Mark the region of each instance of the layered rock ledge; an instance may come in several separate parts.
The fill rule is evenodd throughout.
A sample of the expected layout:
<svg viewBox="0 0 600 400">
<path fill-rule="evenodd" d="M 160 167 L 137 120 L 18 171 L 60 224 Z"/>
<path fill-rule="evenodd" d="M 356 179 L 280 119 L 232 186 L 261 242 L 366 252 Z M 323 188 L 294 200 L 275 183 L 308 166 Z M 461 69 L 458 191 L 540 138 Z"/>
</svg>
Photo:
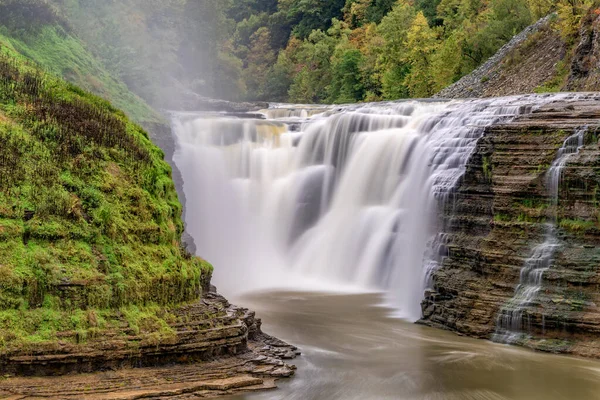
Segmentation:
<svg viewBox="0 0 600 400">
<path fill-rule="evenodd" d="M 299 353 L 296 348 L 261 332 L 261 322 L 252 311 L 231 305 L 221 295 L 209 293 L 199 302 L 180 307 L 172 311 L 176 318 L 169 324 L 174 333 L 170 338 L 157 339 L 152 333 L 136 334 L 130 331 L 106 333 L 80 344 L 74 344 L 71 339 L 78 333 L 65 331 L 62 335 L 65 340 L 56 344 L 0 354 L 0 365 L 4 379 L 0 381 L 0 398 L 18 399 L 35 398 L 64 399 L 79 398 L 94 399 L 185 398 L 214 397 L 248 391 L 274 388 L 276 379 L 293 376 L 295 367 L 282 361 L 295 358 Z M 87 374 L 96 371 L 106 371 L 93 374 Z"/>
<path fill-rule="evenodd" d="M 468 164 L 465 176 L 457 189 L 452 204 L 448 204 L 442 215 L 446 227 L 447 255 L 433 277 L 433 289 L 422 304 L 424 317 L 420 322 L 427 325 L 447 329 L 469 336 L 489 339 L 494 334 L 500 309 L 513 297 L 522 269 L 534 246 L 543 243 L 544 224 L 556 218 L 560 248 L 549 271 L 544 273 L 542 290 L 524 312 L 523 319 L 527 327 L 520 344 L 544 351 L 561 352 L 600 358 L 600 151 L 598 131 L 600 124 L 600 103 L 594 95 L 582 95 L 576 100 L 549 104 L 508 124 L 489 128 Z M 577 130 L 586 128 L 585 145 L 579 153 L 571 156 L 563 172 L 557 206 L 551 200 L 546 181 L 548 170 L 564 141 Z"/>
</svg>

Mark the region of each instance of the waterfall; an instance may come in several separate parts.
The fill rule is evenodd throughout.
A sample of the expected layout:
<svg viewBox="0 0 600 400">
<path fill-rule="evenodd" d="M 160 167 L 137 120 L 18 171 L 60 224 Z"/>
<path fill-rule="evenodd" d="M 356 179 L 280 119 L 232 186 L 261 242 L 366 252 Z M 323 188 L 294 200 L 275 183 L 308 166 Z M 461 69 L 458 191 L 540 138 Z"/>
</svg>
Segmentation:
<svg viewBox="0 0 600 400">
<path fill-rule="evenodd" d="M 452 200 L 451 193 L 464 173 L 467 162 L 488 125 L 509 121 L 517 115 L 531 113 L 534 104 L 551 101 L 553 97 L 531 95 L 505 98 L 443 102 L 412 101 L 327 107 L 278 105 L 263 112 L 265 119 L 227 117 L 216 114 L 172 114 L 177 146 L 174 161 L 183 175 L 188 230 L 195 240 L 199 253 L 215 265 L 215 282 L 224 293 L 273 287 L 385 291 L 400 316 L 413 320 L 420 318 L 420 306 L 429 273 L 439 265 L 433 239 L 439 234 L 439 205 Z"/>
<path fill-rule="evenodd" d="M 558 205 L 559 191 L 563 171 L 572 155 L 578 153 L 583 146 L 587 128 L 577 129 L 574 134 L 565 140 L 546 176 L 546 185 L 550 196 L 550 200 L 555 210 L 550 222 L 545 225 L 544 242 L 534 248 L 531 255 L 526 261 L 520 273 L 520 280 L 513 297 L 499 312 L 496 331 L 492 340 L 503 343 L 515 343 L 532 330 L 528 320 L 524 321 L 523 317 L 527 308 L 533 305 L 538 293 L 542 288 L 543 274 L 553 266 L 555 254 L 560 244 L 556 235 L 557 214 L 555 209 Z"/>
</svg>

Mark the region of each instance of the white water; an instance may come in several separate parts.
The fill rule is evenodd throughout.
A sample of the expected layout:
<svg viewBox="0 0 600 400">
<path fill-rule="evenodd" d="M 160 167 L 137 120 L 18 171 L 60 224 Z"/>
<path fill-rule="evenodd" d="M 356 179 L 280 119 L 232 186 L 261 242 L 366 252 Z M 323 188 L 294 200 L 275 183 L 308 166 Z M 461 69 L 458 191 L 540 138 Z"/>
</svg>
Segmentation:
<svg viewBox="0 0 600 400">
<path fill-rule="evenodd" d="M 522 96 L 517 97 L 456 102 L 403 102 L 324 108 L 283 106 L 265 111 L 268 120 L 242 119 L 186 114 L 174 114 L 174 127 L 178 145 L 175 161 L 183 176 L 186 199 L 186 222 L 200 254 L 216 266 L 215 282 L 224 293 L 276 287 L 305 287 L 317 290 L 384 290 L 402 317 L 415 320 L 420 317 L 420 304 L 429 274 L 438 264 L 434 238 L 439 232 L 437 213 L 440 202 L 451 201 L 451 192 L 463 175 L 466 164 L 486 126 L 508 120 L 519 114 L 531 112 L 532 105 L 552 101 L 557 96 Z"/>
<path fill-rule="evenodd" d="M 498 317 L 496 332 L 493 339 L 502 343 L 515 343 L 531 331 L 530 321 L 523 318 L 527 308 L 533 305 L 538 294 L 542 287 L 544 273 L 553 266 L 554 256 L 559 248 L 559 242 L 556 236 L 556 213 L 545 227 L 545 241 L 534 248 L 532 254 L 526 261 L 520 273 L 520 281 L 515 291 L 514 297 L 502 308 Z M 586 127 L 578 130 L 571 136 L 565 140 L 547 174 L 546 184 L 553 207 L 558 205 L 560 185 L 564 169 L 572 155 L 577 153 L 584 145 Z"/>
</svg>

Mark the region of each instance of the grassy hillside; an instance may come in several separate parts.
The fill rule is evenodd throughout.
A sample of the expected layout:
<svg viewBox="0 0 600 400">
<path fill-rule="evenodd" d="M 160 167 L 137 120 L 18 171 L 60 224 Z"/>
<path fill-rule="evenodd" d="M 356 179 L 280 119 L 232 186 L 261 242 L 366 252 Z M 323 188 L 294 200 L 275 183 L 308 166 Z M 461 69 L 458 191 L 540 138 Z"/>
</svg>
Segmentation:
<svg viewBox="0 0 600 400">
<path fill-rule="evenodd" d="M 0 44 L 15 50 L 36 62 L 46 70 L 63 77 L 71 82 L 108 100 L 137 122 L 147 126 L 161 122 L 161 117 L 142 99 L 131 92 L 127 86 L 109 73 L 101 62 L 89 51 L 87 47 L 75 34 L 69 23 L 59 12 L 45 0 L 0 0 Z"/>
<path fill-rule="evenodd" d="M 0 48 L 0 345 L 3 349 L 56 340 L 58 332 L 76 331 L 78 340 L 101 331 L 125 326 L 132 330 L 169 334 L 166 322 L 170 316 L 161 308 L 197 299 L 213 268 L 201 259 L 190 256 L 180 244 L 183 228 L 181 209 L 171 177 L 171 169 L 163 160 L 163 152 L 153 145 L 144 131 L 108 102 L 54 76 L 16 52 L 16 48 L 43 64 L 51 65 L 54 72 L 80 74 L 78 78 L 91 82 L 99 70 L 89 58 L 75 59 L 85 53 L 73 38 L 59 37 L 59 31 L 43 28 L 38 34 L 44 39 L 34 45 L 26 40 L 1 39 L 4 43 Z M 62 53 L 52 54 L 51 48 L 62 48 Z M 109 91 L 120 87 L 116 82 Z"/>
<path fill-rule="evenodd" d="M 38 32 L 21 37 L 10 36 L 5 32 L 0 31 L 0 42 L 15 49 L 22 54 L 38 63 L 46 69 L 110 101 L 117 107 L 123 110 L 132 118 L 138 122 L 143 124 L 160 122 L 160 116 L 140 98 L 132 93 L 125 85 L 114 78 L 106 71 L 99 61 L 92 56 L 80 40 L 64 32 L 60 27 L 46 26 Z"/>
</svg>

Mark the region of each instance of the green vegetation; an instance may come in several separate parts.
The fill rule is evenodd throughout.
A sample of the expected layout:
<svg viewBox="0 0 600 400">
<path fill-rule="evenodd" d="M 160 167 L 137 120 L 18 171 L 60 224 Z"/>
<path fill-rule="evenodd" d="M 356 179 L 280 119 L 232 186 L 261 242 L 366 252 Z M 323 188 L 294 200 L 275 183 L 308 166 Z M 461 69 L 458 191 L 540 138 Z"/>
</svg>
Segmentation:
<svg viewBox="0 0 600 400">
<path fill-rule="evenodd" d="M 143 124 L 157 123 L 161 122 L 160 116 L 140 98 L 132 93 L 124 84 L 114 79 L 95 58 L 89 54 L 80 40 L 64 33 L 57 27 L 45 26 L 31 36 L 21 37 L 12 37 L 7 34 L 0 34 L 0 42 L 12 47 L 20 53 L 35 61 L 49 71 L 65 78 L 86 89 L 95 93 L 112 102 L 117 107 L 125 111 L 130 117 Z"/>
<path fill-rule="evenodd" d="M 494 215 L 494 222 L 508 222 L 512 221 L 513 217 L 510 215 L 502 213 L 498 213 Z"/>
<path fill-rule="evenodd" d="M 117 1 L 95 0 L 43 0 L 55 7 L 69 22 L 73 31 L 113 77 L 126 84 L 127 88 L 138 95 L 155 108 L 178 108 L 178 101 L 186 91 L 193 91 L 206 96 L 228 98 L 245 89 L 240 77 L 242 62 L 231 54 L 228 39 L 233 30 L 225 12 L 231 3 L 227 0 L 121 0 Z"/>
<path fill-rule="evenodd" d="M 6 25 L 12 45 L 54 72 L 112 101 L 137 121 L 154 123 L 157 118 L 139 98 L 131 97 L 130 90 L 155 108 L 180 108 L 194 102 L 191 91 L 209 97 L 237 100 L 260 100 L 311 103 L 342 103 L 430 96 L 474 70 L 516 34 L 539 18 L 553 12 L 557 14 L 553 29 L 558 29 L 568 42 L 572 42 L 581 19 L 595 2 L 591 0 L 221 0 L 26 0 L 0 0 L 10 19 L 23 20 L 35 15 L 39 23 Z M 538 91 L 556 91 L 569 68 L 566 63 L 557 67 L 557 78 L 543 85 Z M 512 61 L 518 62 L 519 54 L 513 54 Z"/>
<path fill-rule="evenodd" d="M 561 228 L 574 233 L 584 233 L 589 230 L 600 229 L 600 218 L 598 221 L 594 221 L 579 219 L 562 219 L 559 224 Z"/>
<path fill-rule="evenodd" d="M 240 60 L 241 69 L 235 76 L 242 77 L 246 99 L 273 100 L 307 103 L 340 103 L 430 96 L 474 70 L 516 34 L 539 18 L 556 11 L 555 27 L 569 42 L 573 39 L 582 18 L 595 2 L 590 0 L 352 0 L 324 2 L 319 0 L 229 0 L 226 15 L 233 23 L 227 43 L 232 58 Z M 556 81 L 548 82 L 540 91 L 554 91 L 564 77 L 566 65 L 558 66 Z M 518 62 L 519 54 L 512 54 L 512 62 Z"/>
<path fill-rule="evenodd" d="M 530 344 L 527 340 L 523 345 L 534 348 L 541 351 L 552 353 L 568 353 L 569 348 L 573 346 L 573 343 L 567 340 L 561 339 L 546 339 L 538 340 L 532 339 Z M 559 320 L 559 315 L 556 320 Z"/>
<path fill-rule="evenodd" d="M 171 177 L 171 168 L 163 161 L 164 153 L 150 142 L 147 134 L 108 102 L 45 72 L 7 45 L 0 48 L 0 239 L 0 342 L 5 347 L 53 340 L 59 331 L 70 330 L 77 332 L 73 340 L 81 341 L 100 330 L 116 326 L 125 321 L 133 332 L 156 332 L 157 338 L 170 335 L 167 322 L 171 317 L 162 309 L 197 299 L 212 270 L 209 264 L 190 255 L 180 243 L 182 231 L 181 209 Z M 40 32 L 49 35 L 54 34 L 44 28 Z"/>
<path fill-rule="evenodd" d="M 4 0 L 0 2 L 0 44 L 10 47 L 34 61 L 48 71 L 63 77 L 71 82 L 108 100 L 124 111 L 137 122 L 146 125 L 161 123 L 161 117 L 139 97 L 133 94 L 124 83 L 112 76 L 101 62 L 89 52 L 85 44 L 75 36 L 71 26 L 61 14 L 45 0 L 29 0 L 25 1 Z"/>
<path fill-rule="evenodd" d="M 311 103 L 342 103 L 430 96 L 474 70 L 515 35 L 540 17 L 556 11 L 557 17 L 554 26 L 571 43 L 581 20 L 593 4 L 593 0 L 233 0 L 114 0 L 0 0 L 0 8 L 7 22 L 0 38 L 52 71 L 113 102 L 138 122 L 151 124 L 160 120 L 143 101 L 157 108 L 177 108 L 185 105 L 186 92 L 192 91 L 205 96 L 239 100 L 260 100 Z M 537 89 L 542 92 L 559 90 L 569 64 L 557 65 L 556 77 Z M 508 61 L 518 62 L 520 54 L 513 54 Z M 10 22 L 28 20 L 36 20 L 27 24 Z"/>
<path fill-rule="evenodd" d="M 493 166 L 491 163 L 491 157 L 487 156 L 484 156 L 482 160 L 482 166 L 484 174 L 487 180 L 491 181 L 493 177 Z"/>
<path fill-rule="evenodd" d="M 553 93 L 560 92 L 565 85 L 570 72 L 571 59 L 571 55 L 569 52 L 567 56 L 556 65 L 556 70 L 553 77 L 535 90 L 537 94 L 538 93 Z"/>
</svg>

